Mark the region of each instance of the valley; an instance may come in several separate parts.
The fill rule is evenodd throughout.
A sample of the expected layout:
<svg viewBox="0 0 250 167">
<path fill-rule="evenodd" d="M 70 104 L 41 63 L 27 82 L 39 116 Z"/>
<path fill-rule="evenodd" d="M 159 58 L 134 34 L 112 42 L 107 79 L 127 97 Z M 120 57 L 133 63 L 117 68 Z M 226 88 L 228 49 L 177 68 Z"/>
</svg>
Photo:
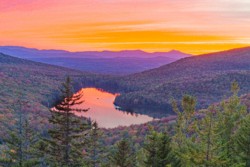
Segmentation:
<svg viewBox="0 0 250 167">
<path fill-rule="evenodd" d="M 250 167 L 250 7 L 250 0 L 134 0 L 62 0 L 0 0 L 0 167 Z"/>
<path fill-rule="evenodd" d="M 181 98 L 187 94 L 193 95 L 197 100 L 197 107 L 193 110 L 199 112 L 209 111 L 208 105 L 222 105 L 217 109 L 227 112 L 220 100 L 226 100 L 231 96 L 232 101 L 232 92 L 230 92 L 230 86 L 233 81 L 237 81 L 240 87 L 239 95 L 242 95 L 240 100 L 246 107 L 244 110 L 244 115 L 249 114 L 250 106 L 249 86 L 250 80 L 250 68 L 249 64 L 250 48 L 241 48 L 223 52 L 182 59 L 155 69 L 124 76 L 98 74 L 93 72 L 85 72 L 67 68 L 35 62 L 2 54 L 0 54 L 0 85 L 1 89 L 0 94 L 0 126 L 3 130 L 0 133 L 1 136 L 5 136 L 9 133 L 8 129 L 15 127 L 14 125 L 7 123 L 21 115 L 17 109 L 20 104 L 25 104 L 20 109 L 26 113 L 31 121 L 30 126 L 38 131 L 45 137 L 47 129 L 51 128 L 51 113 L 50 108 L 57 104 L 60 97 L 60 86 L 68 75 L 72 78 L 72 86 L 74 93 L 80 92 L 84 93 L 82 99 L 84 103 L 79 105 L 73 106 L 79 109 L 91 108 L 85 113 L 73 113 L 82 121 L 89 118 L 93 121 L 96 121 L 99 126 L 102 137 L 98 139 L 99 147 L 110 150 L 124 138 L 129 138 L 131 142 L 135 144 L 135 148 L 140 154 L 140 150 L 144 148 L 145 140 L 154 127 L 155 133 L 167 131 L 169 134 L 173 135 L 177 118 L 180 119 L 173 110 L 171 103 L 171 99 L 176 99 L 178 107 L 183 105 Z M 4 148 L 1 144 L 2 140 L 0 136 L 0 154 Z M 103 157 L 103 162 L 108 162 L 107 158 Z"/>
<path fill-rule="evenodd" d="M 198 108 L 206 108 L 209 104 L 218 102 L 229 95 L 230 91 L 230 83 L 234 80 L 238 82 L 241 88 L 240 95 L 250 92 L 250 88 L 248 85 L 250 81 L 250 57 L 250 48 L 242 48 L 232 50 L 193 57 L 185 58 L 167 65 L 162 66 L 158 68 L 134 74 L 124 76 L 106 75 L 89 72 L 84 72 L 46 64 L 38 63 L 27 60 L 16 58 L 2 54 L 1 57 L 1 73 L 3 80 L 1 81 L 2 89 L 1 95 L 7 98 L 1 99 L 4 105 L 0 108 L 6 108 L 11 102 L 15 100 L 15 95 L 18 91 L 18 86 L 23 85 L 27 85 L 26 89 L 20 91 L 24 93 L 24 96 L 28 96 L 32 98 L 35 103 L 40 103 L 43 109 L 47 106 L 51 106 L 56 99 L 58 93 L 56 90 L 66 76 L 71 76 L 74 82 L 74 86 L 75 92 L 86 87 L 93 87 L 100 88 L 113 93 L 121 94 L 114 99 L 114 104 L 120 106 L 122 110 L 140 114 L 146 114 L 155 118 L 159 118 L 174 114 L 170 103 L 171 99 L 180 100 L 184 94 L 189 94 L 195 96 L 198 101 Z"/>
</svg>

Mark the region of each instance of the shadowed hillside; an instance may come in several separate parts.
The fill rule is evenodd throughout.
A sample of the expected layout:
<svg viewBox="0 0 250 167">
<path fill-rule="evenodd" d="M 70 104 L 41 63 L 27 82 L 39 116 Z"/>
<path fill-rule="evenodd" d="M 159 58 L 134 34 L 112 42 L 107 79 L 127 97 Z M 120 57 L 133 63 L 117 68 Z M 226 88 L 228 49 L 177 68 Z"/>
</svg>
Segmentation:
<svg viewBox="0 0 250 167">
<path fill-rule="evenodd" d="M 56 91 L 66 75 L 70 75 L 75 81 L 75 90 L 88 86 L 93 86 L 102 88 L 108 91 L 122 93 L 116 98 L 115 103 L 128 111 L 148 114 L 154 116 L 161 116 L 163 110 L 167 113 L 171 113 L 171 109 L 169 102 L 171 98 L 181 99 L 184 94 L 190 94 L 196 96 L 199 103 L 198 108 L 205 108 L 210 104 L 219 101 L 225 96 L 229 95 L 230 85 L 232 81 L 236 80 L 239 84 L 241 88 L 241 94 L 250 92 L 250 48 L 241 48 L 222 52 L 203 55 L 195 57 L 185 58 L 173 63 L 161 67 L 156 69 L 150 70 L 135 74 L 122 77 L 118 77 L 99 75 L 92 73 L 82 72 L 61 67 L 53 66 L 12 57 L 1 54 L 0 59 L 0 73 L 2 80 L 0 81 L 1 87 L 1 100 L 2 108 L 5 108 L 16 100 L 15 96 L 20 90 L 25 96 L 29 96 L 34 102 L 47 106 L 49 101 L 56 98 Z M 25 88 L 21 90 L 18 88 Z"/>
<path fill-rule="evenodd" d="M 238 82 L 241 88 L 241 93 L 245 93 L 250 92 L 249 82 L 250 84 L 250 47 L 245 48 L 235 49 L 232 50 L 221 52 L 202 55 L 195 57 L 185 58 L 170 64 L 160 67 L 156 69 L 150 70 L 125 77 L 120 80 L 120 84 L 121 90 L 125 90 L 123 94 L 116 99 L 115 103 L 126 108 L 132 108 L 140 106 L 159 107 L 164 109 L 170 111 L 169 100 L 172 98 L 180 99 L 184 94 L 190 94 L 196 96 L 199 102 L 199 107 L 205 107 L 214 102 L 221 100 L 223 96 L 228 95 L 230 88 L 230 83 L 235 80 Z"/>
<path fill-rule="evenodd" d="M 0 117 L 4 113 L 6 117 L 11 115 L 11 112 L 18 100 L 27 101 L 30 111 L 34 111 L 33 116 L 37 119 L 41 120 L 45 120 L 44 117 L 47 117 L 49 112 L 47 107 L 51 107 L 53 102 L 57 99 L 58 95 L 58 91 L 59 87 L 64 80 L 66 76 L 71 76 L 75 83 L 74 87 L 76 91 L 82 87 L 85 87 L 89 85 L 92 85 L 109 77 L 107 76 L 103 76 L 91 73 L 77 71 L 61 67 L 54 66 L 41 63 L 34 62 L 27 60 L 17 58 L 0 53 L 0 89 Z"/>
</svg>

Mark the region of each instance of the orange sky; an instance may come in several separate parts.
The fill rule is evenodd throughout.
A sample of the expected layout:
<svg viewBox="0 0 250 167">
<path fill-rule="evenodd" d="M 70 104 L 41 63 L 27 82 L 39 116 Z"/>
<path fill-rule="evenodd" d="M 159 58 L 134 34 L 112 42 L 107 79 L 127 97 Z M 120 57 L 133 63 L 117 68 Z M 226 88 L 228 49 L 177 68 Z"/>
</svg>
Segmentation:
<svg viewBox="0 0 250 167">
<path fill-rule="evenodd" d="M 155 51 L 168 51 L 172 49 L 180 50 L 189 53 L 198 54 L 239 47 L 250 45 L 250 0 L 146 0 L 41 0 L 0 0 L 0 45 L 15 45 L 45 49 L 61 49 L 73 51 L 94 50 L 110 50 L 139 49 L 152 52 Z"/>
</svg>

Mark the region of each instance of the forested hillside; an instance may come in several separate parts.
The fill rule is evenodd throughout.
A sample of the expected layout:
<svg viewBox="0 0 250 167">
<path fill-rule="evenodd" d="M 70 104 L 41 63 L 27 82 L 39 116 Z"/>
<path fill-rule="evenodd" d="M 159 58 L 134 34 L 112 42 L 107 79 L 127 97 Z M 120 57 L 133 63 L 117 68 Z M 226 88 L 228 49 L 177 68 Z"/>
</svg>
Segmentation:
<svg viewBox="0 0 250 167">
<path fill-rule="evenodd" d="M 60 0 L 0 0 L 0 167 L 250 167 L 250 0 Z"/>
<path fill-rule="evenodd" d="M 7 133 L 2 136 L 0 147 L 0 165 L 7 166 L 90 166 L 115 166 L 134 167 L 155 166 L 159 167 L 174 166 L 178 167 L 187 166 L 202 166 L 206 164 L 208 166 L 237 166 L 248 167 L 250 163 L 249 154 L 250 147 L 249 138 L 250 133 L 249 94 L 243 96 L 239 98 L 238 93 L 240 89 L 236 81 L 231 84 L 231 95 L 222 101 L 215 104 L 211 104 L 209 108 L 201 110 L 196 109 L 196 101 L 194 97 L 187 95 L 183 96 L 181 108 L 177 106 L 177 101 L 173 100 L 171 105 L 178 116 L 171 117 L 141 125 L 133 125 L 129 127 L 120 127 L 113 129 L 99 129 L 97 122 L 92 122 L 80 117 L 76 117 L 71 111 L 76 109 L 69 107 L 77 103 L 83 103 L 78 101 L 82 95 L 78 94 L 73 95 L 70 86 L 71 81 L 69 77 L 61 87 L 62 97 L 55 107 L 57 110 L 50 110 L 50 115 L 47 119 L 51 126 L 47 126 L 43 133 L 40 131 L 35 131 L 32 125 L 33 121 L 29 116 L 30 114 L 22 105 L 14 109 L 17 115 L 16 119 L 6 125 Z M 84 112 L 88 109 L 80 109 Z"/>
<path fill-rule="evenodd" d="M 171 108 L 168 101 L 172 98 L 180 99 L 185 94 L 190 94 L 195 96 L 199 100 L 198 107 L 203 108 L 214 102 L 221 100 L 224 96 L 229 94 L 230 83 L 235 80 L 238 82 L 242 89 L 241 88 L 240 94 L 249 93 L 250 89 L 249 85 L 250 81 L 250 48 L 241 48 L 227 51 L 202 55 L 195 57 L 185 58 L 173 63 L 163 66 L 159 68 L 127 76 L 119 80 L 119 86 L 122 92 L 121 96 L 116 98 L 115 103 L 126 108 L 132 108 L 140 106 L 144 106 L 153 107 L 158 106 L 170 112 Z"/>
<path fill-rule="evenodd" d="M 5 55 L 0 53 L 0 89 L 0 117 L 2 117 L 5 112 L 5 117 L 13 115 L 13 113 L 6 114 L 6 112 L 10 112 L 15 108 L 15 104 L 21 99 L 25 101 L 28 101 L 29 109 L 35 118 L 42 121 L 47 119 L 42 119 L 48 116 L 48 107 L 51 107 L 58 97 L 58 89 L 61 84 L 65 79 L 66 76 L 70 76 L 73 78 L 75 91 L 81 88 L 98 82 L 103 80 L 103 78 L 108 78 L 108 76 L 103 76 L 92 73 L 82 72 L 61 67 L 49 65 L 41 63 L 34 62 Z"/>
<path fill-rule="evenodd" d="M 250 48 L 241 48 L 222 52 L 203 55 L 195 57 L 185 58 L 173 63 L 163 66 L 159 68 L 135 74 L 122 77 L 117 77 L 83 72 L 29 61 L 12 57 L 1 55 L 1 76 L 6 79 L 1 81 L 3 86 L 3 95 L 6 95 L 2 102 L 9 101 L 15 94 L 19 82 L 21 86 L 27 85 L 26 91 L 26 95 L 31 94 L 31 98 L 35 101 L 47 106 L 47 99 L 53 98 L 47 93 L 55 91 L 59 84 L 66 75 L 71 75 L 74 81 L 75 92 L 82 87 L 91 86 L 98 87 L 113 92 L 122 94 L 116 98 L 115 103 L 125 109 L 131 111 L 150 114 L 157 117 L 165 115 L 159 112 L 163 112 L 173 114 L 172 109 L 168 102 L 173 98 L 181 99 L 184 94 L 190 94 L 195 96 L 198 100 L 198 108 L 205 108 L 210 104 L 219 101 L 225 96 L 229 95 L 230 82 L 236 80 L 242 88 L 239 94 L 244 94 L 250 92 L 249 81 L 250 83 Z"/>
</svg>

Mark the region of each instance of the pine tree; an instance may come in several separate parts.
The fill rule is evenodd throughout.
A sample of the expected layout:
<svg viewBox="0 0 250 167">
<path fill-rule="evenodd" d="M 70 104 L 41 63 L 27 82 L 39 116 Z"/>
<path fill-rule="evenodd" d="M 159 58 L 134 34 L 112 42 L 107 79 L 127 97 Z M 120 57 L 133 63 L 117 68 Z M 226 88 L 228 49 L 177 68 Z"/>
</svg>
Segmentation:
<svg viewBox="0 0 250 167">
<path fill-rule="evenodd" d="M 81 97 L 82 99 L 83 94 L 81 93 L 74 95 L 72 89 L 71 84 L 71 80 L 68 76 L 65 83 L 62 86 L 61 92 L 62 96 L 60 100 L 51 111 L 51 117 L 49 121 L 54 127 L 48 130 L 50 138 L 45 140 L 48 145 L 47 149 L 45 150 L 49 158 L 50 162 L 54 163 L 58 166 L 63 166 L 67 167 L 76 166 L 83 166 L 84 162 L 83 161 L 84 154 L 83 152 L 86 145 L 87 141 L 86 137 L 90 127 L 86 120 L 80 117 L 75 116 L 73 112 L 85 112 L 89 109 L 79 109 L 75 108 L 74 109 L 75 105 L 82 104 Z"/>
<path fill-rule="evenodd" d="M 237 153 L 239 157 L 240 161 L 240 164 L 242 164 L 242 166 L 249 167 L 250 165 L 250 114 L 248 114 L 242 121 L 242 123 L 236 134 L 237 138 L 236 140 L 237 146 Z"/>
<path fill-rule="evenodd" d="M 231 165 L 236 164 L 238 163 L 237 159 L 236 148 L 236 131 L 240 126 L 242 121 L 241 120 L 243 119 L 247 112 L 246 106 L 241 104 L 240 100 L 238 96 L 239 88 L 238 84 L 234 81 L 232 84 L 231 90 L 233 94 L 227 101 L 223 101 L 221 104 L 221 110 L 218 114 L 218 119 L 219 125 L 218 129 L 219 139 L 219 144 L 220 146 L 218 152 L 219 152 L 220 160 L 224 162 L 222 166 L 227 166 Z"/>
<path fill-rule="evenodd" d="M 145 153 L 145 157 L 144 166 L 153 167 L 166 167 L 166 165 L 169 165 L 174 164 L 174 161 L 171 150 L 171 140 L 169 136 L 165 133 L 159 133 L 155 131 L 151 128 L 150 133 L 147 137 L 143 147 Z"/>
<path fill-rule="evenodd" d="M 182 110 L 179 109 L 176 101 L 172 100 L 172 105 L 173 109 L 177 115 L 177 117 L 174 131 L 176 132 L 172 138 L 172 142 L 174 153 L 172 153 L 176 156 L 176 160 L 179 165 L 184 164 L 188 166 L 192 166 L 193 164 L 194 158 L 192 153 L 191 155 L 191 151 L 193 153 L 197 152 L 197 147 L 195 147 L 194 140 L 195 142 L 197 136 L 195 132 L 196 128 L 197 128 L 197 124 L 195 112 L 196 101 L 194 97 L 187 95 L 185 95 L 182 100 L 181 107 L 182 105 Z"/>
<path fill-rule="evenodd" d="M 90 160 L 88 161 L 90 161 L 89 166 L 93 167 L 97 167 L 100 162 L 101 162 L 101 158 L 100 154 L 101 154 L 103 150 L 102 151 L 102 147 L 99 141 L 100 137 L 101 137 L 101 133 L 98 126 L 97 122 L 95 122 L 97 121 L 93 122 L 89 137 L 90 138 L 88 151 L 88 155 Z"/>
<path fill-rule="evenodd" d="M 146 159 L 144 162 L 145 166 L 154 167 L 156 167 L 158 163 L 158 149 L 157 145 L 158 139 L 157 132 L 156 132 L 151 129 L 150 131 L 150 135 L 147 135 L 146 140 L 145 144 L 144 142 L 144 147 L 143 147 L 145 151 Z"/>
<path fill-rule="evenodd" d="M 119 141 L 116 146 L 117 147 L 115 151 L 114 151 L 110 157 L 110 165 L 116 167 L 134 167 L 136 163 L 136 159 L 135 154 L 132 148 L 131 147 L 130 143 L 126 139 L 122 139 L 124 140 Z"/>
<path fill-rule="evenodd" d="M 217 149 L 221 146 L 218 145 L 218 135 L 217 131 L 219 123 L 217 116 L 218 112 L 219 112 L 217 108 L 218 107 L 211 105 L 208 109 L 204 110 L 202 110 L 198 113 L 203 117 L 198 120 L 198 126 L 196 130 L 197 135 L 197 139 L 194 144 L 198 147 L 197 152 L 192 156 L 196 157 L 195 163 L 198 167 L 198 165 L 203 165 L 207 167 L 218 166 L 220 166 L 222 162 L 219 159 L 218 153 Z"/>
<path fill-rule="evenodd" d="M 208 167 L 217 166 L 239 166 L 243 163 L 248 165 L 249 158 L 249 140 L 247 130 L 249 124 L 245 123 L 248 117 L 244 118 L 247 114 L 246 106 L 241 104 L 240 99 L 238 96 L 239 88 L 237 83 L 233 81 L 231 90 L 233 94 L 228 100 L 223 101 L 220 105 L 212 106 L 206 110 L 202 110 L 198 112 L 195 112 L 195 101 L 189 96 L 184 96 L 182 103 L 182 111 L 180 111 L 175 101 L 173 101 L 173 106 L 174 110 L 177 114 L 177 117 L 175 127 L 175 133 L 173 137 L 173 147 L 177 156 L 181 161 L 181 166 L 204 166 Z"/>
</svg>

